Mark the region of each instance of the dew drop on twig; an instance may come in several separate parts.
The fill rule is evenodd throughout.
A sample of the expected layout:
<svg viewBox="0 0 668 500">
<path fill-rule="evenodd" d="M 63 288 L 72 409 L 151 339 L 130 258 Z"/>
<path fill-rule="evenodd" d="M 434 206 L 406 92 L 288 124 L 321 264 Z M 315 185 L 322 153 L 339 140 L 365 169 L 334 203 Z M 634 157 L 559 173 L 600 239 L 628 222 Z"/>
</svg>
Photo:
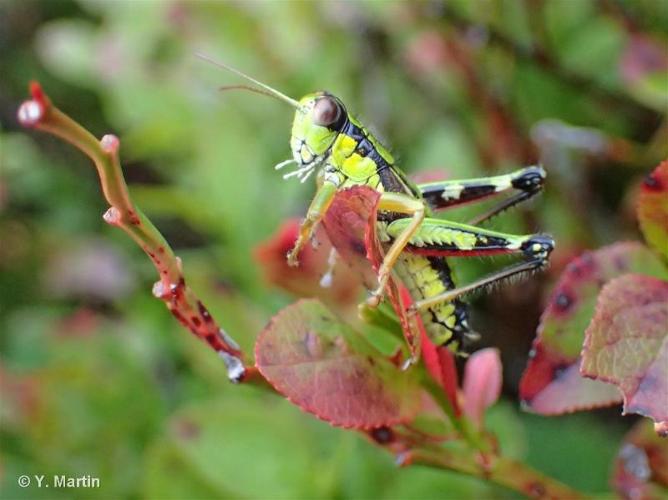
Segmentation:
<svg viewBox="0 0 668 500">
<path fill-rule="evenodd" d="M 38 102 L 34 100 L 29 100 L 22 103 L 17 113 L 17 116 L 20 123 L 25 126 L 34 126 L 43 118 L 43 106 Z"/>
<path fill-rule="evenodd" d="M 112 206 L 104 213 L 103 218 L 105 222 L 111 225 L 120 225 L 121 221 L 121 213 L 117 208 Z"/>
</svg>

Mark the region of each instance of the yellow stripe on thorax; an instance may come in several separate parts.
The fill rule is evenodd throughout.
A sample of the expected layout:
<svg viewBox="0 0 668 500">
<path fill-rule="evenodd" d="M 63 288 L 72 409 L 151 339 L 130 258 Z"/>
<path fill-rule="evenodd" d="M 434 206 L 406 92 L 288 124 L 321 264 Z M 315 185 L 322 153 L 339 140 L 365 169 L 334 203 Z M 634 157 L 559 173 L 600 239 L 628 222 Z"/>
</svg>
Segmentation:
<svg viewBox="0 0 668 500">
<path fill-rule="evenodd" d="M 332 146 L 331 159 L 333 166 L 347 177 L 347 180 L 343 183 L 342 187 L 349 187 L 355 185 L 363 184 L 368 185 L 376 189 L 379 183 L 379 178 L 377 174 L 377 164 L 369 157 L 364 157 L 355 152 L 357 146 L 357 142 L 354 138 L 342 133 L 340 133 Z"/>
</svg>

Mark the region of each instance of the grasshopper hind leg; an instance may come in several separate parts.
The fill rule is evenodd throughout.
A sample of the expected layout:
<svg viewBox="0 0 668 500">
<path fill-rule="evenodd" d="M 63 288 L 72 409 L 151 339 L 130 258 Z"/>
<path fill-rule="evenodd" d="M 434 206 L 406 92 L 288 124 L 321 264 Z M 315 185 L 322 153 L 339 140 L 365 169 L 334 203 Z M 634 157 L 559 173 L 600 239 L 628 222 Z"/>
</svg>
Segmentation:
<svg viewBox="0 0 668 500">
<path fill-rule="evenodd" d="M 546 234 L 536 234 L 529 237 L 521 246 L 525 259 L 530 261 L 535 260 L 540 261 L 541 267 L 547 265 L 547 260 L 555 245 L 554 240 L 552 237 Z"/>
<path fill-rule="evenodd" d="M 550 236 L 539 234 L 519 236 L 495 232 L 442 220 L 426 219 L 418 232 L 414 234 L 405 250 L 397 260 L 393 269 L 409 290 L 414 302 L 408 311 L 420 315 L 429 339 L 436 345 L 447 345 L 452 351 L 457 352 L 477 336 L 469 327 L 464 296 L 485 289 L 543 268 L 547 264 L 549 255 L 554 247 L 554 241 Z M 478 256 L 489 254 L 516 254 L 522 260 L 464 286 L 456 286 L 448 263 L 452 257 Z M 407 221 L 395 220 L 386 227 L 384 233 L 392 239 L 393 234 L 402 234 Z"/>
<path fill-rule="evenodd" d="M 526 238 L 519 249 L 522 253 L 523 261 L 508 266 L 498 271 L 483 277 L 467 285 L 461 286 L 413 303 L 411 307 L 412 312 L 422 311 L 444 302 L 449 302 L 471 294 L 494 286 L 544 268 L 548 262 L 548 258 L 554 247 L 554 241 L 549 235 L 537 234 Z"/>
</svg>

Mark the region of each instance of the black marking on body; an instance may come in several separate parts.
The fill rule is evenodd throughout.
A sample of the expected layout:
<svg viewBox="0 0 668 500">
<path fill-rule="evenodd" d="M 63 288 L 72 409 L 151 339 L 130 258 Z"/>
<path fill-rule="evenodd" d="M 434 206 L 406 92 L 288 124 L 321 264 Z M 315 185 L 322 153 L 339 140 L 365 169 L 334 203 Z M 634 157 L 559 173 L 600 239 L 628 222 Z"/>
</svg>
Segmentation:
<svg viewBox="0 0 668 500">
<path fill-rule="evenodd" d="M 457 254 L 465 252 L 472 255 L 478 253 L 481 255 L 492 255 L 500 253 L 508 253 L 510 243 L 506 238 L 487 235 L 478 235 L 474 232 L 457 229 L 458 233 L 463 233 L 477 235 L 476 240 L 472 248 L 464 250 L 457 246 L 456 242 L 446 243 L 425 243 L 419 246 L 412 244 L 407 245 L 407 249 L 417 254 L 426 255 L 433 255 L 443 251 L 443 255 L 456 256 L 451 254 Z"/>
<path fill-rule="evenodd" d="M 428 260 L 432 269 L 437 272 L 440 280 L 444 283 L 445 287 L 449 290 L 455 288 L 454 282 L 451 269 L 447 262 L 444 258 L 436 257 L 427 257 L 427 261 Z"/>
<path fill-rule="evenodd" d="M 476 248 L 495 249 L 507 249 L 510 243 L 506 238 L 486 235 L 483 235 L 486 241 L 483 242 L 478 239 L 475 246 Z"/>
<path fill-rule="evenodd" d="M 358 141 L 356 137 L 357 142 L 357 146 L 355 151 L 359 156 L 365 157 L 371 154 L 376 151 L 372 144 L 367 137 L 364 137 Z"/>
<path fill-rule="evenodd" d="M 363 157 L 369 157 L 376 165 L 376 172 L 379 176 L 383 189 L 388 192 L 404 193 L 415 198 L 421 198 L 419 191 L 406 178 L 401 171 L 398 170 L 379 153 L 369 138 L 369 132 L 362 127 L 360 127 L 348 120 L 341 132 L 351 137 L 356 141 L 357 145 L 355 152 Z"/>
<path fill-rule="evenodd" d="M 469 331 L 467 305 L 459 299 L 441 303 L 419 311 L 426 330 L 430 331 L 430 325 L 436 325 L 445 332 L 449 332 L 449 337 L 441 345 L 455 344 L 458 348 L 466 344 Z M 437 281 L 443 285 L 443 289 L 439 293 L 456 288 L 450 267 L 446 259 L 442 257 L 423 257 L 426 264 L 419 269 L 410 271 L 405 267 L 398 269 L 400 275 L 405 274 L 403 279 L 413 300 L 417 301 L 432 297 L 425 295 L 425 289 Z M 446 323 L 447 318 L 443 311 L 451 305 L 455 308 L 452 314 L 455 320 L 450 328 Z M 433 271 L 427 281 L 423 281 L 417 277 L 423 274 L 427 267 Z M 431 339 L 433 337 L 428 333 Z"/>
<path fill-rule="evenodd" d="M 452 337 L 443 345 L 447 345 L 453 342 L 458 342 L 459 347 L 465 345 L 467 335 L 470 331 L 468 324 L 468 312 L 467 305 L 459 299 L 455 299 L 450 302 L 455 308 L 454 314 L 455 318 L 455 323 L 451 330 L 443 322 L 439 320 L 435 310 L 429 309 L 433 322 L 438 323 L 453 333 Z M 439 278 L 449 291 L 456 288 L 453 278 L 451 269 L 445 258 L 441 257 L 427 257 L 431 266 L 438 274 Z M 442 306 L 438 305 L 435 308 Z"/>
<path fill-rule="evenodd" d="M 456 204 L 460 204 L 488 196 L 496 192 L 496 186 L 489 184 L 479 184 L 469 185 L 462 183 L 464 187 L 457 198 L 449 199 L 443 197 L 445 190 L 442 185 L 425 186 L 422 191 L 422 195 L 431 207 L 444 208 Z"/>
</svg>

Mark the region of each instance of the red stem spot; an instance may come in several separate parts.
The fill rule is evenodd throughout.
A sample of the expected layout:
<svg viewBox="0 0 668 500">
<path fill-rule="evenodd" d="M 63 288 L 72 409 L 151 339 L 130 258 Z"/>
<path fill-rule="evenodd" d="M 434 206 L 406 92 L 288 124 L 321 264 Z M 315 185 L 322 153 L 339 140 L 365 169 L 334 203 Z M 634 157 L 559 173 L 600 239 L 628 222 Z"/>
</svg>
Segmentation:
<svg viewBox="0 0 668 500">
<path fill-rule="evenodd" d="M 527 496 L 534 498 L 544 498 L 546 494 L 545 486 L 540 482 L 532 482 L 527 485 Z"/>
<path fill-rule="evenodd" d="M 206 308 L 202 303 L 201 301 L 197 301 L 198 311 L 199 309 L 200 314 L 206 323 L 211 323 L 212 319 L 210 314 Z"/>
<path fill-rule="evenodd" d="M 172 296 L 172 299 L 175 303 L 183 295 L 183 291 L 185 287 L 185 280 L 182 276 L 176 285 L 173 285 L 170 291 Z M 150 254 L 152 258 L 156 258 L 154 254 Z"/>
<path fill-rule="evenodd" d="M 394 434 L 391 428 L 384 426 L 383 427 L 379 427 L 372 430 L 369 433 L 372 439 L 377 443 L 383 445 L 388 444 L 394 441 Z"/>
<path fill-rule="evenodd" d="M 140 224 L 140 220 L 136 212 L 130 209 L 127 212 L 130 224 L 134 225 L 138 225 Z"/>
<path fill-rule="evenodd" d="M 185 317 L 176 309 L 170 308 L 170 310 L 173 316 L 183 325 L 187 328 L 191 330 L 190 325 Z"/>
</svg>

